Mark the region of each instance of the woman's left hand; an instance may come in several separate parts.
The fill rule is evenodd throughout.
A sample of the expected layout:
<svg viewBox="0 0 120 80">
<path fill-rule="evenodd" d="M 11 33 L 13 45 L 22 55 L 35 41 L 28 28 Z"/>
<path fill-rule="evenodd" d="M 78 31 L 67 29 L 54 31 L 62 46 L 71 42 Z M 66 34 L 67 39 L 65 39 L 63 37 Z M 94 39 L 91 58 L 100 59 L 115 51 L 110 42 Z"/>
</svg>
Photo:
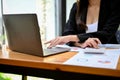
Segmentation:
<svg viewBox="0 0 120 80">
<path fill-rule="evenodd" d="M 88 38 L 85 42 L 81 44 L 82 49 L 83 48 L 90 47 L 94 48 L 98 48 L 98 44 L 101 44 L 101 41 L 97 38 Z"/>
</svg>

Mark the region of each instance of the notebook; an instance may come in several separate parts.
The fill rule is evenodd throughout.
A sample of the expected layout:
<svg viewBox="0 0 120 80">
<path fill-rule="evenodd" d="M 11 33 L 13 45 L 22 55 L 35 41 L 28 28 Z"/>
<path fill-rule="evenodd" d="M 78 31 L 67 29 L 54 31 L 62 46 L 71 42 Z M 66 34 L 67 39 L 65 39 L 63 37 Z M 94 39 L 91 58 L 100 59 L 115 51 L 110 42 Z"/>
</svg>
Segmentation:
<svg viewBox="0 0 120 80">
<path fill-rule="evenodd" d="M 65 52 L 70 50 L 69 48 L 61 47 L 54 47 L 51 49 L 43 49 L 41 38 L 40 32 L 40 28 L 38 24 L 37 15 L 35 14 L 4 14 L 3 17 L 5 27 L 8 41 L 8 45 L 11 50 L 24 53 L 27 54 L 29 54 L 39 56 L 46 56 L 53 55 L 53 54 Z"/>
</svg>

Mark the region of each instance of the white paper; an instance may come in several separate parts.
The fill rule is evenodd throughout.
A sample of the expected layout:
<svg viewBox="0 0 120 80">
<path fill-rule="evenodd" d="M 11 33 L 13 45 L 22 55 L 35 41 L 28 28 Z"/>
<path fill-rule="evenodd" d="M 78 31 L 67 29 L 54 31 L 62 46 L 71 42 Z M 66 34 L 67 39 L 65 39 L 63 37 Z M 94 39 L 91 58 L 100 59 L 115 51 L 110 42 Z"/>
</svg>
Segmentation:
<svg viewBox="0 0 120 80">
<path fill-rule="evenodd" d="M 79 53 L 77 54 L 62 64 L 74 65 L 81 66 L 95 67 L 99 68 L 103 68 L 116 69 L 119 58 L 119 55 L 115 55 L 111 54 L 107 55 L 109 54 L 89 54 Z"/>
<path fill-rule="evenodd" d="M 105 53 L 108 55 L 119 55 L 120 57 L 120 49 L 106 49 Z"/>
<path fill-rule="evenodd" d="M 83 48 L 77 47 L 71 47 L 67 45 L 57 45 L 57 47 L 66 47 L 72 49 L 70 51 L 80 52 L 84 50 Z"/>
</svg>

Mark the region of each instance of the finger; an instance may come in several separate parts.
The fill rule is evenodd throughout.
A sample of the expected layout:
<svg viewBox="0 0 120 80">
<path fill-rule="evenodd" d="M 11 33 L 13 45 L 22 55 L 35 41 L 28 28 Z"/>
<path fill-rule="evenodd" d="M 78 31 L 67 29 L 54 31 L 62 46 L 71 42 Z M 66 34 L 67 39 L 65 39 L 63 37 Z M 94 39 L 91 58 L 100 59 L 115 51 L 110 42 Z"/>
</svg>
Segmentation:
<svg viewBox="0 0 120 80">
<path fill-rule="evenodd" d="M 86 42 L 82 45 L 81 46 L 82 48 L 91 47 L 92 45 L 88 42 Z"/>
<path fill-rule="evenodd" d="M 92 43 L 92 47 L 94 48 L 98 48 L 97 44 L 96 43 Z"/>
<path fill-rule="evenodd" d="M 55 38 L 57 39 L 53 40 L 49 46 L 50 47 L 55 47 L 59 42 L 59 38 Z"/>
<path fill-rule="evenodd" d="M 97 44 L 101 44 L 101 42 L 98 38 L 94 38 L 94 40 Z"/>
<path fill-rule="evenodd" d="M 51 39 L 50 41 L 46 41 L 44 44 L 46 44 L 51 43 Z"/>
<path fill-rule="evenodd" d="M 50 43 L 49 44 L 48 48 L 52 48 L 53 46 L 53 44 L 56 39 L 54 39 L 52 40 L 44 43 L 46 44 Z"/>
<path fill-rule="evenodd" d="M 98 48 L 98 43 L 96 41 L 92 41 L 94 42 L 91 42 L 93 48 Z"/>
<path fill-rule="evenodd" d="M 59 39 L 56 39 L 52 44 L 51 46 L 54 47 L 59 44 Z"/>
</svg>

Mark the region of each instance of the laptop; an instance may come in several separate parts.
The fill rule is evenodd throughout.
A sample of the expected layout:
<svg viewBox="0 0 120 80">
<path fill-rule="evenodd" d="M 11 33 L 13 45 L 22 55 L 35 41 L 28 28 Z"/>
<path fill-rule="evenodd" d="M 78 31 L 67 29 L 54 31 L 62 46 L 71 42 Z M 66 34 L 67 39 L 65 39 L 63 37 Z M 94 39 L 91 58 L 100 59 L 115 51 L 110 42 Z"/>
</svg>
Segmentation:
<svg viewBox="0 0 120 80">
<path fill-rule="evenodd" d="M 29 54 L 44 57 L 42 56 L 47 56 L 59 53 L 62 53 L 70 50 L 70 48 L 62 47 L 54 47 L 50 49 L 43 49 L 42 40 L 41 42 L 40 28 L 38 24 L 37 15 L 35 14 L 5 14 L 4 13 L 3 18 L 4 23 L 7 36 L 8 41 L 8 45 L 11 50 L 24 53 L 27 54 Z"/>
</svg>

